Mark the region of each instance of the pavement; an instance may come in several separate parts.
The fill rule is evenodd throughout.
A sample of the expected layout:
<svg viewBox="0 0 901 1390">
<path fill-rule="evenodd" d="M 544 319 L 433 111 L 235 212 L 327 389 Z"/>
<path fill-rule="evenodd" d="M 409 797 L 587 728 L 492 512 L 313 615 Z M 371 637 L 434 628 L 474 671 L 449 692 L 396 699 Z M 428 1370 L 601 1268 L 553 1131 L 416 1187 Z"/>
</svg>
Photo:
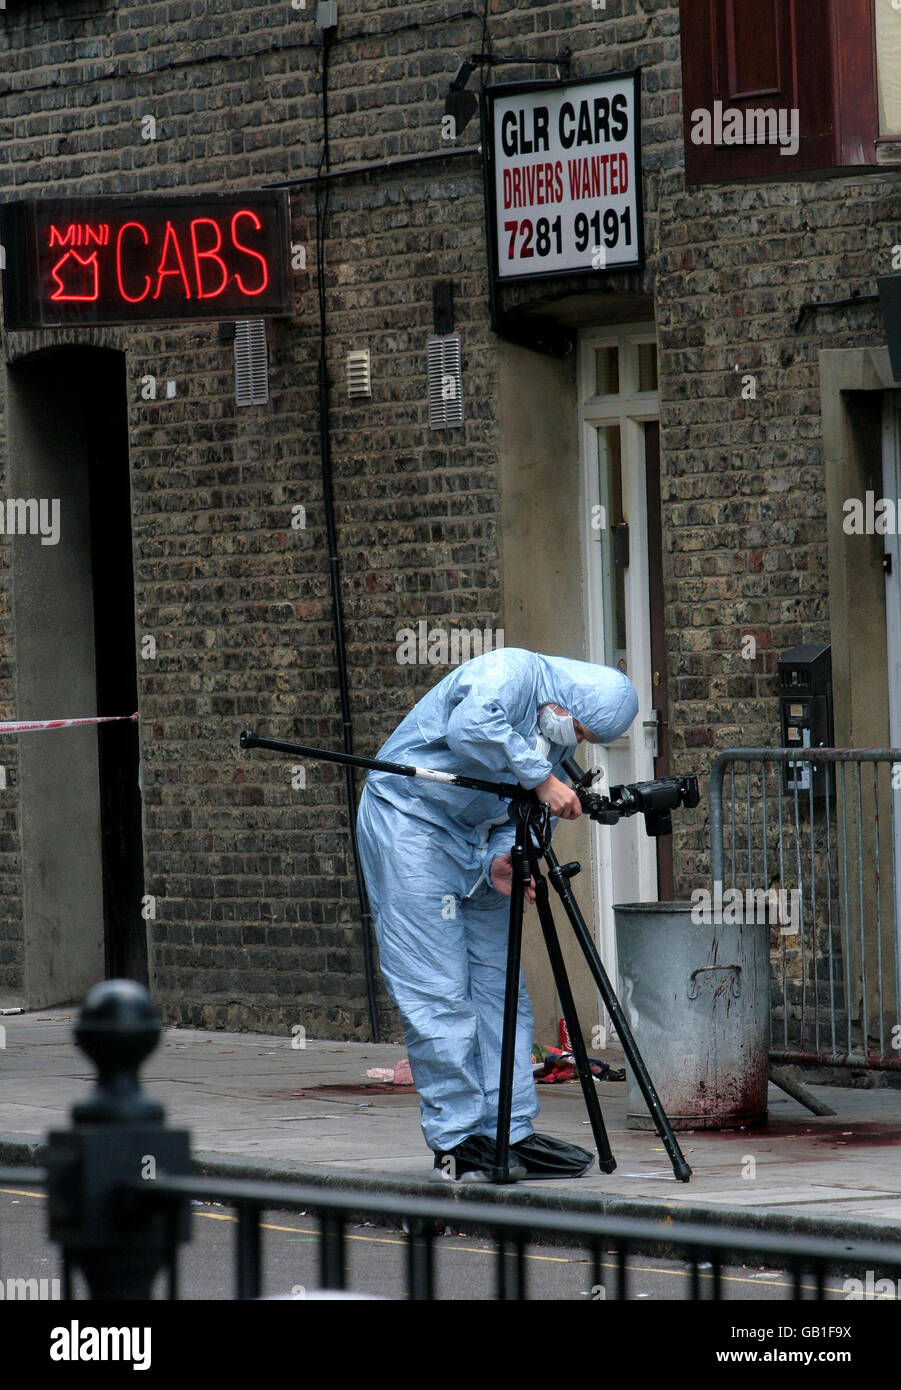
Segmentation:
<svg viewBox="0 0 901 1390">
<path fill-rule="evenodd" d="M 625 1083 L 598 1082 L 598 1092 L 618 1169 L 610 1175 L 595 1170 L 576 1180 L 521 1182 L 507 1187 L 455 1186 L 455 1193 L 508 1205 L 674 1220 L 901 1243 L 901 1090 L 811 1087 L 837 1114 L 819 1119 L 771 1084 L 766 1128 L 681 1132 L 678 1138 L 694 1174 L 688 1184 L 676 1182 L 657 1133 L 627 1127 Z M 165 1105 L 169 1125 L 190 1128 L 198 1169 L 207 1175 L 264 1178 L 386 1193 L 438 1194 L 427 1180 L 433 1161 L 421 1135 L 417 1097 L 412 1088 L 393 1089 L 366 1080 L 367 1068 L 391 1066 L 403 1056 L 403 1046 L 309 1040 L 299 1049 L 283 1036 L 167 1028 L 141 1073 L 145 1086 Z M 72 1041 L 75 1010 L 57 1009 L 0 1017 L 6 1044 L 0 1051 L 0 1165 L 40 1165 L 47 1130 L 67 1126 L 69 1109 L 93 1084 L 93 1067 Z M 590 1148 L 591 1138 L 579 1084 L 539 1085 L 542 1109 L 535 1128 Z"/>
</svg>

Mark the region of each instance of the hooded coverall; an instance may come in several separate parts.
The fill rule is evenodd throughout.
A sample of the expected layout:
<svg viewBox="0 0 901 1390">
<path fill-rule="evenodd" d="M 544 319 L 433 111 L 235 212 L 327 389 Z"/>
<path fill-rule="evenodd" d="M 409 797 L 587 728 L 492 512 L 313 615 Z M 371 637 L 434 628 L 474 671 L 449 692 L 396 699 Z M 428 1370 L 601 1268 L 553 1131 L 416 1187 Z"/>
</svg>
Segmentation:
<svg viewBox="0 0 901 1390">
<path fill-rule="evenodd" d="M 426 1143 L 444 1153 L 472 1134 L 495 1137 L 509 913 L 509 901 L 490 881 L 491 860 L 511 851 L 516 831 L 508 803 L 489 793 L 373 771 L 366 778 L 358 811 L 359 852 L 373 911 L 382 974 L 401 1015 Z M 557 703 L 606 744 L 629 727 L 639 707 L 636 691 L 627 676 L 613 668 L 508 647 L 471 660 L 444 677 L 414 707 L 379 751 L 378 758 L 490 780 L 512 780 L 531 790 L 552 774 L 564 777 L 560 762 L 575 749 L 550 745 L 550 761 L 535 749 L 539 708 Z M 533 1133 L 532 1118 L 539 1108 L 531 1061 L 533 1014 L 522 973 L 519 997 L 510 1142 L 515 1144 Z"/>
</svg>

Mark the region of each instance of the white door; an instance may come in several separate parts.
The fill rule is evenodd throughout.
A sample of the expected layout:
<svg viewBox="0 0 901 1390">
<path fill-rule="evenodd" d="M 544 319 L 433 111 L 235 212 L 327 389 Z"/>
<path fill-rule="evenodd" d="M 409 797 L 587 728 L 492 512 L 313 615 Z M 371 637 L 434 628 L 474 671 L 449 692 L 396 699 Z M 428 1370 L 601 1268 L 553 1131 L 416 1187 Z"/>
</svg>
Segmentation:
<svg viewBox="0 0 901 1390">
<path fill-rule="evenodd" d="M 651 665 L 644 423 L 658 419 L 656 330 L 653 323 L 585 331 L 580 335 L 579 364 L 584 525 L 583 530 L 587 646 L 590 661 L 618 667 L 629 675 L 639 695 L 639 712 L 629 731 L 609 745 L 581 746 L 580 757 L 603 769 L 606 786 L 653 779 L 657 742 Z M 638 815 L 610 827 L 592 824 L 592 868 L 598 916 L 596 942 L 615 988 L 617 976 L 613 903 L 657 900 L 656 842 L 646 835 L 643 816 Z M 600 1007 L 602 1046 L 610 1041 L 609 1021 Z"/>
<path fill-rule="evenodd" d="M 887 652 L 889 699 L 890 741 L 892 748 L 901 748 L 901 547 L 897 532 L 884 534 Z M 883 497 L 894 500 L 901 499 L 901 392 L 885 392 L 883 414 Z M 901 815 L 895 810 L 893 797 L 892 833 L 893 837 L 896 944 L 896 960 L 901 961 L 901 849 Z M 901 997 L 901 979 L 899 979 L 899 997 Z"/>
</svg>

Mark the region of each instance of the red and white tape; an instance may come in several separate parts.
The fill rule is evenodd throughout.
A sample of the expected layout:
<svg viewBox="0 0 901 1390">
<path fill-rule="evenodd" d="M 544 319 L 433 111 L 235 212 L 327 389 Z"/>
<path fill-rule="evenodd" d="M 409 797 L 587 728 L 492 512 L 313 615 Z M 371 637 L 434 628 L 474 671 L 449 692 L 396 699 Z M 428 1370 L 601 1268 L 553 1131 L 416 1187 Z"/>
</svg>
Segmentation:
<svg viewBox="0 0 901 1390">
<path fill-rule="evenodd" d="M 20 721 L 0 723 L 0 734 L 62 728 L 97 724 L 106 722 L 129 721 L 137 721 L 139 716 L 137 711 L 129 716 L 113 716 L 91 717 L 56 720 Z"/>
</svg>

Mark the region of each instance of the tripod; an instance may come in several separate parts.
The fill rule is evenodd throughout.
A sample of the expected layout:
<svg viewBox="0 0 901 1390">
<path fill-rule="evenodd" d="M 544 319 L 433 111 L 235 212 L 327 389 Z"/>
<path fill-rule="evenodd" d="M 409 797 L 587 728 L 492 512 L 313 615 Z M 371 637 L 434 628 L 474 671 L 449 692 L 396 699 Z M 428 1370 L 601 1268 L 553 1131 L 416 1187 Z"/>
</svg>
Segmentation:
<svg viewBox="0 0 901 1390">
<path fill-rule="evenodd" d="M 516 1026 L 525 895 L 530 878 L 534 878 L 537 910 L 555 982 L 567 1026 L 602 1172 L 611 1172 L 616 1168 L 587 1056 L 549 900 L 548 878 L 557 892 L 616 1031 L 679 1181 L 687 1182 L 692 1176 L 568 882 L 582 867 L 574 861 L 561 867 L 551 845 L 550 811 L 533 793 L 516 784 L 501 783 L 260 737 L 250 730 L 242 731 L 239 742 L 242 749 L 261 748 L 492 793 L 511 802 L 516 822 L 515 842 L 511 852 L 512 876 L 495 1156 L 493 1182 L 510 1183 L 509 1158 Z M 612 788 L 609 796 L 599 796 L 590 790 L 592 778 L 569 759 L 563 763 L 583 807 L 593 819 L 609 824 L 641 811 L 651 834 L 667 833 L 670 826 L 669 811 L 679 805 L 695 806 L 698 802 L 696 778 L 686 777 Z M 540 859 L 547 865 L 547 879 L 542 872 Z"/>
<path fill-rule="evenodd" d="M 494 1176 L 494 1183 L 509 1183 L 509 1156 L 516 1026 L 525 895 L 530 879 L 534 879 L 536 909 L 569 1036 L 602 1172 L 613 1172 L 617 1165 L 611 1150 L 550 905 L 548 878 L 558 894 L 645 1100 L 678 1180 L 688 1182 L 691 1174 L 588 929 L 568 882 L 581 870 L 578 861 L 560 865 L 551 845 L 550 808 L 525 794 L 511 801 L 516 820 L 516 839 L 511 852 L 512 878 Z M 547 879 L 541 871 L 542 857 L 547 867 Z"/>
</svg>

